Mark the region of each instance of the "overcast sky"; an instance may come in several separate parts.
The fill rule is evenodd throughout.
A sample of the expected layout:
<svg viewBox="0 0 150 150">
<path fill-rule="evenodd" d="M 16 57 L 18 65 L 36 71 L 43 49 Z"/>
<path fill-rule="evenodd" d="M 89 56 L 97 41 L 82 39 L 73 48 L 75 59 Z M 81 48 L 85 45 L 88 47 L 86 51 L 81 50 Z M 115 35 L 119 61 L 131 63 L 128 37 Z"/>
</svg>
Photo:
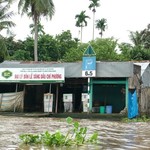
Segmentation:
<svg viewBox="0 0 150 150">
<path fill-rule="evenodd" d="M 97 8 L 95 16 L 95 20 L 103 18 L 107 19 L 108 28 L 104 34 L 104 37 L 113 37 L 121 42 L 129 42 L 129 31 L 139 31 L 147 27 L 147 26 L 150 22 L 150 0 L 100 0 L 100 4 L 101 6 Z M 49 34 L 54 36 L 58 34 L 62 33 L 62 31 L 70 30 L 72 34 L 73 38 L 76 37 L 80 39 L 79 31 L 81 29 L 77 27 L 75 25 L 76 22 L 75 17 L 76 14 L 80 14 L 81 11 L 86 10 L 86 15 L 90 16 L 91 18 L 91 19 L 87 20 L 88 22 L 88 26 L 83 28 L 83 42 L 87 42 L 91 40 L 92 38 L 92 15 L 92 11 L 88 9 L 90 2 L 89 0 L 53 0 L 55 7 L 55 14 L 53 17 L 51 21 L 47 21 L 43 18 L 41 23 L 45 26 L 44 27 L 45 32 Z M 30 20 L 25 15 L 21 17 L 17 14 L 12 20 L 16 23 L 16 27 L 12 30 L 16 35 L 16 39 L 19 39 L 24 40 L 30 33 L 29 25 L 33 22 Z M 14 4 L 12 8 L 14 12 L 18 12 L 17 8 L 17 4 Z M 99 36 L 98 31 L 99 30 L 95 29 L 95 38 Z"/>
</svg>

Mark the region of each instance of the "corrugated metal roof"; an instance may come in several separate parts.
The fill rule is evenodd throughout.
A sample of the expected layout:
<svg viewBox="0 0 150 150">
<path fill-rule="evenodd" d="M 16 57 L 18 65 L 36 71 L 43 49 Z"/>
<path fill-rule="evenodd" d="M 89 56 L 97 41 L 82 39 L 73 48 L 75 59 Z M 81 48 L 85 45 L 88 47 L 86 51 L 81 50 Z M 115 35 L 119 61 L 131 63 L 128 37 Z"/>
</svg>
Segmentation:
<svg viewBox="0 0 150 150">
<path fill-rule="evenodd" d="M 4 61 L 4 62 L 0 64 L 0 68 L 30 68 L 37 67 L 35 68 L 48 67 L 64 67 L 65 69 L 65 77 L 72 78 L 81 78 L 82 76 L 82 62 L 63 63 L 57 62 L 36 62 L 28 61 L 30 62 L 18 61 Z M 96 62 L 96 77 L 129 77 L 133 76 L 133 63 L 131 62 Z"/>
</svg>

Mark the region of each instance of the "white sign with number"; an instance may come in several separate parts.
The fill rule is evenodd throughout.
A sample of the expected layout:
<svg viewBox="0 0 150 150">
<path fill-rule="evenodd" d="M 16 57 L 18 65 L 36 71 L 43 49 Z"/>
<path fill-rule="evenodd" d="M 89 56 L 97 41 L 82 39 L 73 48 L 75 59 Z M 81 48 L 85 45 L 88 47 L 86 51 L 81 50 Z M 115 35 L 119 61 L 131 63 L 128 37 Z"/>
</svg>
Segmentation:
<svg viewBox="0 0 150 150">
<path fill-rule="evenodd" d="M 82 77 L 95 77 L 96 75 L 96 71 L 94 70 L 83 70 L 82 73 Z"/>
</svg>

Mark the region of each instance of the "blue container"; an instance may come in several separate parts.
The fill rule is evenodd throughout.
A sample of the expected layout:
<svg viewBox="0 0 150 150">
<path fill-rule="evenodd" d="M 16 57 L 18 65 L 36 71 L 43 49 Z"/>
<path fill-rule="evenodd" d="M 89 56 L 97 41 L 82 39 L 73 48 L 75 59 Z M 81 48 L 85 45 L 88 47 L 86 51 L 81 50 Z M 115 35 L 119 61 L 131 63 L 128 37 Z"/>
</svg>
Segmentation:
<svg viewBox="0 0 150 150">
<path fill-rule="evenodd" d="M 111 114 L 112 112 L 112 106 L 110 105 L 108 106 L 106 106 L 106 112 L 107 114 Z"/>
</svg>

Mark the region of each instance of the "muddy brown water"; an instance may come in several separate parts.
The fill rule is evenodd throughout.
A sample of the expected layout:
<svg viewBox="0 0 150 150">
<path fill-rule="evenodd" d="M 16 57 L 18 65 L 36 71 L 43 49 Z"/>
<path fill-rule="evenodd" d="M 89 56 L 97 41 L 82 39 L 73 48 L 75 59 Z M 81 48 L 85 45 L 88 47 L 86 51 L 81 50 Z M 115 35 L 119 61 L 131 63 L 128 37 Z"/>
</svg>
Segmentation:
<svg viewBox="0 0 150 150">
<path fill-rule="evenodd" d="M 66 121 L 65 123 L 65 119 L 59 118 L 42 117 L 38 118 L 32 117 L 24 117 L 10 116 L 6 116 L 0 115 L 0 150 L 56 150 L 54 149 L 61 150 L 68 150 L 72 149 L 79 150 L 98 150 L 102 149 L 111 150 L 150 150 L 150 123 L 142 122 L 130 123 L 126 123 L 114 121 L 106 121 L 98 119 L 94 120 L 86 119 L 77 119 L 77 121 L 79 121 L 82 126 L 87 126 L 88 130 L 88 135 L 92 134 L 94 130 L 95 131 L 98 131 L 100 144 L 96 145 L 87 145 L 80 147 L 73 147 L 65 148 L 67 147 L 56 148 L 52 148 L 37 146 L 32 146 L 21 144 L 19 139 L 19 135 L 25 133 L 42 133 L 48 130 L 48 131 L 53 133 L 57 130 L 59 130 L 64 133 L 69 130 Z"/>
</svg>

